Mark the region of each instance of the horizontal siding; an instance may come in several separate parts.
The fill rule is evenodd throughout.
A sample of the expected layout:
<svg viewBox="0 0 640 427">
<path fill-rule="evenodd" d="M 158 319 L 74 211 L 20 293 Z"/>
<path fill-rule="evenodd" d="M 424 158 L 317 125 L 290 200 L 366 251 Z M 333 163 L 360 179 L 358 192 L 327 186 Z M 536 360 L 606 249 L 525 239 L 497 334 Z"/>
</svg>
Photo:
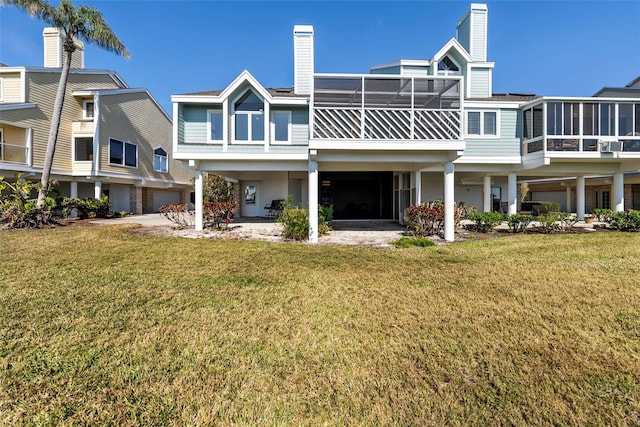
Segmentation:
<svg viewBox="0 0 640 427">
<path fill-rule="evenodd" d="M 185 105 L 183 108 L 183 131 L 184 133 L 182 142 L 187 143 L 207 143 L 207 109 L 211 107 L 203 106 L 197 106 Z"/>
<path fill-rule="evenodd" d="M 291 134 L 292 145 L 301 145 L 308 146 L 309 140 L 309 118 L 308 111 L 305 107 L 305 109 L 296 109 L 292 110 L 292 136 Z"/>
<path fill-rule="evenodd" d="M 500 139 L 467 139 L 464 157 L 507 157 L 520 156 L 521 152 L 520 147 L 519 131 L 520 127 L 520 115 L 518 110 L 501 110 L 500 115 Z"/>
<path fill-rule="evenodd" d="M 297 93 L 304 94 L 310 94 L 311 90 L 311 83 L 313 72 L 313 37 L 304 35 L 294 35 L 295 51 L 296 58 L 294 60 L 295 67 L 294 74 L 294 85 Z"/>
<path fill-rule="evenodd" d="M 184 112 L 183 114 L 184 107 L 182 104 L 178 104 L 177 112 L 178 116 L 173 118 L 174 122 L 174 123 L 177 127 L 177 133 L 178 143 L 183 143 L 184 141 Z"/>
<path fill-rule="evenodd" d="M 402 66 L 402 73 L 400 73 L 404 76 L 425 76 L 429 75 L 429 69 L 428 67 L 420 66 Z"/>
<path fill-rule="evenodd" d="M 0 102 L 5 103 L 17 103 L 22 102 L 21 96 L 22 88 L 22 81 L 19 73 L 8 73 L 6 74 L 1 74 L 0 78 L 2 81 L 2 91 L 1 98 L 2 98 Z"/>
<path fill-rule="evenodd" d="M 180 161 L 170 161 L 168 167 L 169 173 L 154 172 L 153 167 L 154 149 L 160 147 L 164 149 L 171 159 L 172 145 L 172 124 L 162 111 L 145 92 L 104 96 L 100 97 L 100 133 L 99 137 L 100 149 L 100 171 L 110 172 L 133 177 L 149 177 L 168 180 L 188 181 L 191 175 L 187 170 L 182 168 Z M 109 137 L 124 141 L 133 143 L 138 146 L 138 168 L 132 168 L 109 165 Z"/>
<path fill-rule="evenodd" d="M 471 75 L 470 84 L 471 98 L 485 98 L 491 96 L 490 89 L 490 69 L 471 69 Z"/>
<path fill-rule="evenodd" d="M 393 66 L 389 67 L 379 68 L 371 70 L 371 74 L 400 74 L 400 66 Z"/>
<path fill-rule="evenodd" d="M 465 17 L 465 18 L 458 27 L 458 31 L 457 38 L 460 43 L 465 49 L 468 52 L 470 52 L 470 48 L 469 44 L 470 38 L 470 14 Z"/>
</svg>

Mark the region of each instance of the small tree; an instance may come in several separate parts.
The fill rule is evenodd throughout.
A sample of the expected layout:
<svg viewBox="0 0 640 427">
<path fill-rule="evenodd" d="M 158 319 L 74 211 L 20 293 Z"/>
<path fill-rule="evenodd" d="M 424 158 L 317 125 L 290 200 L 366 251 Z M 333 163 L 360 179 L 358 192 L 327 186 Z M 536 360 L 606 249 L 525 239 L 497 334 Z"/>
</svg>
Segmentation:
<svg viewBox="0 0 640 427">
<path fill-rule="evenodd" d="M 221 176 L 213 174 L 206 174 L 205 182 L 203 191 L 205 200 L 211 202 L 233 202 L 233 184 L 227 181 Z"/>
</svg>

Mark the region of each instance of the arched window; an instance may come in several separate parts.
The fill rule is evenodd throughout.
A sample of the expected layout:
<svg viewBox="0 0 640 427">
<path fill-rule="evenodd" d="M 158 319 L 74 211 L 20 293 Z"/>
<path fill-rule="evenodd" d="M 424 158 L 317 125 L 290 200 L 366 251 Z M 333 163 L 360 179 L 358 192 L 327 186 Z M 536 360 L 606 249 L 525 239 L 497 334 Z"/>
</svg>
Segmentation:
<svg viewBox="0 0 640 427">
<path fill-rule="evenodd" d="M 154 171 L 161 172 L 167 172 L 168 170 L 167 152 L 162 148 L 156 148 L 154 151 Z"/>
<path fill-rule="evenodd" d="M 445 56 L 443 59 L 438 62 L 438 75 L 450 76 L 451 75 L 461 75 L 460 68 L 457 63 L 454 62 L 449 56 Z"/>
<path fill-rule="evenodd" d="M 234 103 L 235 131 L 235 141 L 264 141 L 264 103 L 253 91 L 248 90 Z"/>
</svg>

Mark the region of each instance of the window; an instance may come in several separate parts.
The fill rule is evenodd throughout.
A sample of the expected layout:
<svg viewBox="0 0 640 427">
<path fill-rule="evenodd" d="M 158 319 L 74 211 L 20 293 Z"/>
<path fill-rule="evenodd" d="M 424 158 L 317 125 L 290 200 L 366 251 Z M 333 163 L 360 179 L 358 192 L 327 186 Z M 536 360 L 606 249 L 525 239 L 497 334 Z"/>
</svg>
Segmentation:
<svg viewBox="0 0 640 427">
<path fill-rule="evenodd" d="M 94 117 L 94 104 L 93 100 L 86 100 L 84 101 L 83 102 L 83 119 L 92 120 Z"/>
<path fill-rule="evenodd" d="M 497 136 L 497 130 L 498 126 L 497 119 L 497 112 L 493 111 L 471 111 L 467 113 L 467 135 L 472 136 Z"/>
<path fill-rule="evenodd" d="M 74 161 L 93 161 L 93 137 L 79 137 L 74 139 Z"/>
<path fill-rule="evenodd" d="M 600 135 L 607 136 L 611 136 L 615 135 L 615 104 L 611 103 L 600 103 Z"/>
<path fill-rule="evenodd" d="M 287 111 L 278 111 L 273 113 L 273 137 L 276 142 L 290 142 L 290 136 L 291 112 Z"/>
<path fill-rule="evenodd" d="M 212 141 L 222 141 L 224 137 L 223 120 L 223 114 L 221 110 L 210 110 L 209 113 L 209 127 L 210 125 L 209 139 Z"/>
<path fill-rule="evenodd" d="M 236 141 L 264 141 L 264 103 L 253 92 L 249 90 L 236 101 L 234 105 L 235 131 L 234 135 Z"/>
<path fill-rule="evenodd" d="M 109 163 L 113 165 L 117 165 L 137 168 L 138 159 L 137 152 L 137 145 L 110 138 L 109 141 Z"/>
<path fill-rule="evenodd" d="M 443 75 L 447 76 L 452 75 L 460 75 L 460 68 L 449 56 L 445 56 L 442 60 L 438 62 L 438 75 Z"/>
<path fill-rule="evenodd" d="M 167 153 L 164 149 L 160 148 L 156 148 L 154 151 L 154 171 L 161 172 L 168 172 Z"/>
</svg>

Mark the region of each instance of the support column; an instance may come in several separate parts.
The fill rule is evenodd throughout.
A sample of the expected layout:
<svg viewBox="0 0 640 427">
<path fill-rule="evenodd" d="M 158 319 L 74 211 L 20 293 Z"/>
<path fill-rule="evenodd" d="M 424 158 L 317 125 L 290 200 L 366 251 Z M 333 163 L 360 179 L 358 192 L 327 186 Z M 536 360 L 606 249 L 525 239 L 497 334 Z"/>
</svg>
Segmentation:
<svg viewBox="0 0 640 427">
<path fill-rule="evenodd" d="M 576 181 L 576 213 L 579 221 L 583 221 L 585 216 L 585 176 L 578 175 Z"/>
<path fill-rule="evenodd" d="M 566 211 L 570 213 L 572 212 L 571 201 L 571 187 L 567 185 L 566 190 Z"/>
<path fill-rule="evenodd" d="M 515 172 L 510 172 L 508 175 L 508 187 L 507 191 L 508 203 L 508 214 L 517 214 L 517 176 Z"/>
<path fill-rule="evenodd" d="M 454 241 L 455 226 L 454 219 L 455 202 L 454 185 L 454 164 L 451 162 L 447 162 L 444 167 L 444 211 L 445 216 L 444 221 L 444 240 L 450 242 Z"/>
<path fill-rule="evenodd" d="M 617 172 L 619 173 L 614 174 L 613 179 L 612 191 L 614 198 L 614 212 L 620 212 L 624 211 L 625 206 L 624 201 L 624 174 L 621 172 Z"/>
<path fill-rule="evenodd" d="M 203 231 L 203 183 L 204 179 L 202 170 L 196 169 L 195 172 L 195 180 L 194 184 L 195 188 L 195 230 L 199 231 Z"/>
<path fill-rule="evenodd" d="M 318 168 L 317 161 L 310 158 L 308 168 L 309 204 L 309 243 L 318 243 Z"/>
<path fill-rule="evenodd" d="M 421 193 L 421 170 L 420 172 L 419 170 L 415 172 L 415 190 L 416 194 L 415 199 L 415 204 L 419 206 L 422 202 Z"/>
<path fill-rule="evenodd" d="M 486 175 L 483 179 L 483 212 L 492 212 L 493 210 L 492 202 L 493 202 L 491 190 L 491 175 Z"/>
<path fill-rule="evenodd" d="M 75 181 L 71 181 L 70 184 L 70 197 L 73 198 L 77 198 L 78 196 L 78 183 Z M 71 218 L 76 218 L 77 216 L 77 212 L 74 208 L 70 213 Z"/>
<path fill-rule="evenodd" d="M 94 198 L 96 199 L 100 199 L 102 196 L 102 185 L 101 181 L 96 181 L 94 184 Z"/>
</svg>

